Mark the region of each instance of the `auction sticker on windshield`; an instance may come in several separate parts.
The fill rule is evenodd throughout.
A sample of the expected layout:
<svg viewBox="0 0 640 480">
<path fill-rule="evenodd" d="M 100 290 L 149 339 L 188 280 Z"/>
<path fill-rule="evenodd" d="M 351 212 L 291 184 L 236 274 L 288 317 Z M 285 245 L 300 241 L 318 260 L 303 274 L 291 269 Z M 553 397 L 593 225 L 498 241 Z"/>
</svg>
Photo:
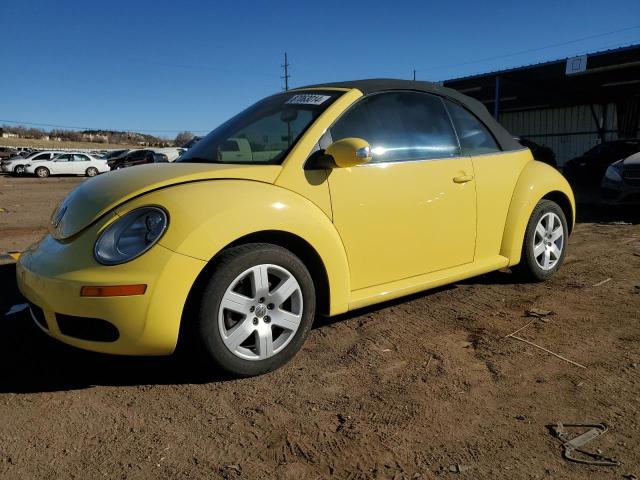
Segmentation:
<svg viewBox="0 0 640 480">
<path fill-rule="evenodd" d="M 319 105 L 323 103 L 331 97 L 327 95 L 313 94 L 297 94 L 292 97 L 286 101 L 286 104 L 294 104 L 315 105 Z"/>
</svg>

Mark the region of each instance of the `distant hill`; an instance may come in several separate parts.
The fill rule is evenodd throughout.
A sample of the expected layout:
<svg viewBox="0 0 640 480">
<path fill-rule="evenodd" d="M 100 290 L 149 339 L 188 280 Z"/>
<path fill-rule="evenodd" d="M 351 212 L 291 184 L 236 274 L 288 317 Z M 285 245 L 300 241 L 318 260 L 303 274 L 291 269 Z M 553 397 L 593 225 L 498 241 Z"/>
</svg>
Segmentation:
<svg viewBox="0 0 640 480">
<path fill-rule="evenodd" d="M 94 144 L 91 148 L 99 148 L 105 144 L 135 146 L 172 146 L 174 141 L 147 134 L 129 131 L 95 130 L 82 130 L 84 131 L 55 129 L 48 131 L 41 129 L 15 125 L 1 125 L 0 130 L 0 141 L 2 145 L 25 146 L 24 142 L 16 143 L 16 140 L 51 142 L 48 146 L 54 147 L 59 142 L 77 142 Z"/>
</svg>

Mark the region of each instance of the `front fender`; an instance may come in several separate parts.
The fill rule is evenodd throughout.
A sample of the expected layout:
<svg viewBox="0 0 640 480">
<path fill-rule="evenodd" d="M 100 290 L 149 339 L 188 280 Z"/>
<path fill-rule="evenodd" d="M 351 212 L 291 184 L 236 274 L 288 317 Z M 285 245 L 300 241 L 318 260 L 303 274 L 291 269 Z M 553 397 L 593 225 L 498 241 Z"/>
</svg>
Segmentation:
<svg viewBox="0 0 640 480">
<path fill-rule="evenodd" d="M 576 210 L 573 192 L 569 184 L 559 171 L 548 165 L 537 161 L 530 161 L 525 166 L 520 174 L 514 190 L 507 216 L 501 246 L 500 255 L 509 258 L 509 266 L 515 265 L 520 262 L 523 242 L 526 228 L 534 208 L 541 199 L 550 195 L 563 195 L 571 209 L 571 216 L 570 220 L 572 228 L 575 223 L 575 214 Z"/>
<path fill-rule="evenodd" d="M 314 204 L 298 194 L 272 184 L 242 180 L 215 180 L 182 184 L 152 192 L 129 202 L 118 208 L 117 214 L 121 215 L 135 208 L 145 205 L 160 205 L 169 212 L 169 227 L 159 244 L 176 252 L 207 262 L 228 245 L 247 235 L 263 231 L 278 231 L 290 233 L 303 239 L 314 248 L 323 262 L 329 282 L 331 315 L 347 311 L 350 290 L 348 261 L 342 242 L 331 220 Z"/>
</svg>

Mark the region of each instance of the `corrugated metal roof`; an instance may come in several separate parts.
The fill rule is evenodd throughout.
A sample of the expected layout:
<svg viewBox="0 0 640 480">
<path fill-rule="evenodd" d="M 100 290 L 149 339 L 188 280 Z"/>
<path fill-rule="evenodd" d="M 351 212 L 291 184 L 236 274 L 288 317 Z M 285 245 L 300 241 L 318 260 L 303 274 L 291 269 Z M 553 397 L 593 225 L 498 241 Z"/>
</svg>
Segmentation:
<svg viewBox="0 0 640 480">
<path fill-rule="evenodd" d="M 524 65 L 500 70 L 496 70 L 483 73 L 451 78 L 443 81 L 443 83 L 494 76 L 500 74 L 544 66 L 565 62 L 569 57 L 562 57 L 562 58 Z M 571 56 L 586 55 L 590 57 L 595 56 L 623 52 L 637 48 L 640 48 L 640 44 L 630 44 L 630 45 L 609 49 L 592 52 L 587 52 L 577 53 Z"/>
</svg>

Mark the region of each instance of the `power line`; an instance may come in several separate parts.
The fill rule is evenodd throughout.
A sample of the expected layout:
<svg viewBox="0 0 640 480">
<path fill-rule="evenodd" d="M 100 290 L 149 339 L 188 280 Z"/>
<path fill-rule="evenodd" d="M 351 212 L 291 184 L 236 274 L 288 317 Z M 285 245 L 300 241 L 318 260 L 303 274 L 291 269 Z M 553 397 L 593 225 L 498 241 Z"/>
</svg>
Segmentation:
<svg viewBox="0 0 640 480">
<path fill-rule="evenodd" d="M 545 46 L 528 49 L 515 52 L 488 57 L 454 64 L 443 65 L 420 70 L 423 71 L 429 71 L 447 68 L 451 68 L 485 62 L 488 61 L 501 59 L 544 50 L 547 49 L 571 44 L 578 43 L 582 41 L 598 38 L 614 34 L 632 30 L 639 29 L 640 25 L 636 25 L 616 30 L 588 36 L 568 41 L 551 44 Z"/>
</svg>

